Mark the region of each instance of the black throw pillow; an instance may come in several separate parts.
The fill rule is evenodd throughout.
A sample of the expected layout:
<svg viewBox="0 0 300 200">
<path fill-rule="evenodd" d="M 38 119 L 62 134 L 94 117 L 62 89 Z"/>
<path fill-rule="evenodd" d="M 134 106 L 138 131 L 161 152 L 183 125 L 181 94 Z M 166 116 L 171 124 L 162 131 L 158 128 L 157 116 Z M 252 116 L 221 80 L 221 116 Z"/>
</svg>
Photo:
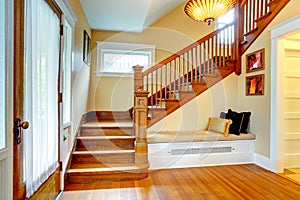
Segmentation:
<svg viewBox="0 0 300 200">
<path fill-rule="evenodd" d="M 244 115 L 241 127 L 240 133 L 248 133 L 249 131 L 249 124 L 250 120 L 251 112 L 241 112 L 243 115 L 244 113 Z M 228 114 L 239 113 L 234 111 L 233 111 L 230 109 L 228 109 Z"/>
<path fill-rule="evenodd" d="M 232 123 L 229 128 L 229 133 L 237 135 L 240 135 L 242 124 L 244 116 L 244 114 L 242 113 L 238 113 L 234 112 L 236 113 L 230 112 L 229 114 L 229 111 L 226 115 L 226 119 L 231 119 L 232 121 Z"/>
</svg>

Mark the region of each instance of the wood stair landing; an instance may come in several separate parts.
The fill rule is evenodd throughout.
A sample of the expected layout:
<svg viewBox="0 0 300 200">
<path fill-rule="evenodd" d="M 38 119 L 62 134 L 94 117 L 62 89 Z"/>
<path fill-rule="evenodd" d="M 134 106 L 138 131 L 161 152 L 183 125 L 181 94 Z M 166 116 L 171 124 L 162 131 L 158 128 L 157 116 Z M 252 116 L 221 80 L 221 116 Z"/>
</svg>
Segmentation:
<svg viewBox="0 0 300 200">
<path fill-rule="evenodd" d="M 67 184 L 78 184 L 82 183 L 89 184 L 105 181 L 136 180 L 146 178 L 148 175 L 148 164 L 135 164 L 135 142 L 136 138 L 133 132 L 133 126 L 131 118 L 123 118 L 129 112 L 119 113 L 115 116 L 111 113 L 106 112 L 104 113 L 97 112 L 93 114 L 89 113 L 91 117 L 93 115 L 99 118 L 86 118 L 87 120 L 81 124 L 74 148 L 72 152 L 69 167 L 66 173 Z"/>
</svg>

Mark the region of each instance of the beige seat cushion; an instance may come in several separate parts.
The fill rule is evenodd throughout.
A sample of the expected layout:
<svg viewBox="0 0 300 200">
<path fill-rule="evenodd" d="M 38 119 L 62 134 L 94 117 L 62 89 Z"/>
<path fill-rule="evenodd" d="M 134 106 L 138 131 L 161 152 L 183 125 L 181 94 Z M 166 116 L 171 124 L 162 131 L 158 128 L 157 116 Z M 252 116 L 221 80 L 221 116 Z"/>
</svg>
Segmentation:
<svg viewBox="0 0 300 200">
<path fill-rule="evenodd" d="M 190 142 L 217 141 L 223 141 L 242 140 L 253 140 L 256 138 L 255 134 L 249 133 L 245 134 L 241 133 L 240 135 L 229 134 L 228 136 L 223 136 L 225 135 L 216 132 L 210 131 L 205 131 L 201 130 L 203 131 L 183 131 L 179 132 L 173 131 L 149 132 L 148 131 L 147 137 L 148 143 L 160 143 L 181 142 Z"/>
</svg>

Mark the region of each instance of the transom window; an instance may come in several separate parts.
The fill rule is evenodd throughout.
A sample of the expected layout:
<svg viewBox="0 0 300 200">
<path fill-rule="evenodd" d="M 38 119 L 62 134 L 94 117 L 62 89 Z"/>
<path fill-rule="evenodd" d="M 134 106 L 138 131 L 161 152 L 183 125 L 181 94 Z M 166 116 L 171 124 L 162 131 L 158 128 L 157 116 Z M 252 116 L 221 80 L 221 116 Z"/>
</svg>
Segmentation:
<svg viewBox="0 0 300 200">
<path fill-rule="evenodd" d="M 96 70 L 97 75 L 112 76 L 123 76 L 132 75 L 133 71 L 132 67 L 136 65 L 144 66 L 144 70 L 150 67 L 154 63 L 153 61 L 155 49 L 155 46 L 151 45 L 135 44 L 124 43 L 120 43 L 98 42 L 97 45 L 98 52 L 97 53 L 97 72 Z"/>
</svg>

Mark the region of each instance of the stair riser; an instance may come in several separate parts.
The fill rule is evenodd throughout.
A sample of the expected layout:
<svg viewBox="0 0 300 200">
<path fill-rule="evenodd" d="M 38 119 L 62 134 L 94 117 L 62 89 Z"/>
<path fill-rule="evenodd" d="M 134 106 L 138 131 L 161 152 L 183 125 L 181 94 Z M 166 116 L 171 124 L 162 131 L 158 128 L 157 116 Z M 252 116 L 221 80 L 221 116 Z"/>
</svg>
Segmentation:
<svg viewBox="0 0 300 200">
<path fill-rule="evenodd" d="M 121 150 L 119 149 L 128 150 L 133 150 L 134 148 L 134 143 L 135 139 L 122 139 L 104 140 L 92 140 L 78 139 L 77 141 L 77 145 L 76 150 L 79 151 L 86 151 L 105 150 Z"/>
<path fill-rule="evenodd" d="M 87 128 L 83 127 L 80 132 L 80 136 L 105 136 L 103 135 L 112 136 L 122 136 L 133 135 L 133 128 Z"/>
<path fill-rule="evenodd" d="M 73 154 L 72 158 L 72 162 L 76 164 L 81 164 L 79 163 L 86 164 L 118 164 L 122 163 L 123 164 L 134 163 L 135 159 L 135 157 L 134 153 L 116 153 L 112 154 L 93 154 L 95 155 L 89 154 Z"/>
<path fill-rule="evenodd" d="M 67 180 L 68 184 L 72 184 L 93 183 L 98 183 L 106 181 L 116 181 L 135 180 L 139 180 L 148 177 L 148 171 L 140 171 L 128 172 L 124 172 L 114 171 L 116 172 L 111 172 L 106 174 L 100 173 L 99 174 L 95 173 L 88 173 L 72 174 L 68 174 L 67 176 Z"/>
<path fill-rule="evenodd" d="M 120 112 L 102 111 L 91 111 L 86 115 L 87 121 L 91 122 L 91 121 L 95 122 L 105 120 L 113 120 L 117 121 L 124 120 L 122 121 L 127 120 L 132 121 L 130 114 L 130 112 Z"/>
</svg>

